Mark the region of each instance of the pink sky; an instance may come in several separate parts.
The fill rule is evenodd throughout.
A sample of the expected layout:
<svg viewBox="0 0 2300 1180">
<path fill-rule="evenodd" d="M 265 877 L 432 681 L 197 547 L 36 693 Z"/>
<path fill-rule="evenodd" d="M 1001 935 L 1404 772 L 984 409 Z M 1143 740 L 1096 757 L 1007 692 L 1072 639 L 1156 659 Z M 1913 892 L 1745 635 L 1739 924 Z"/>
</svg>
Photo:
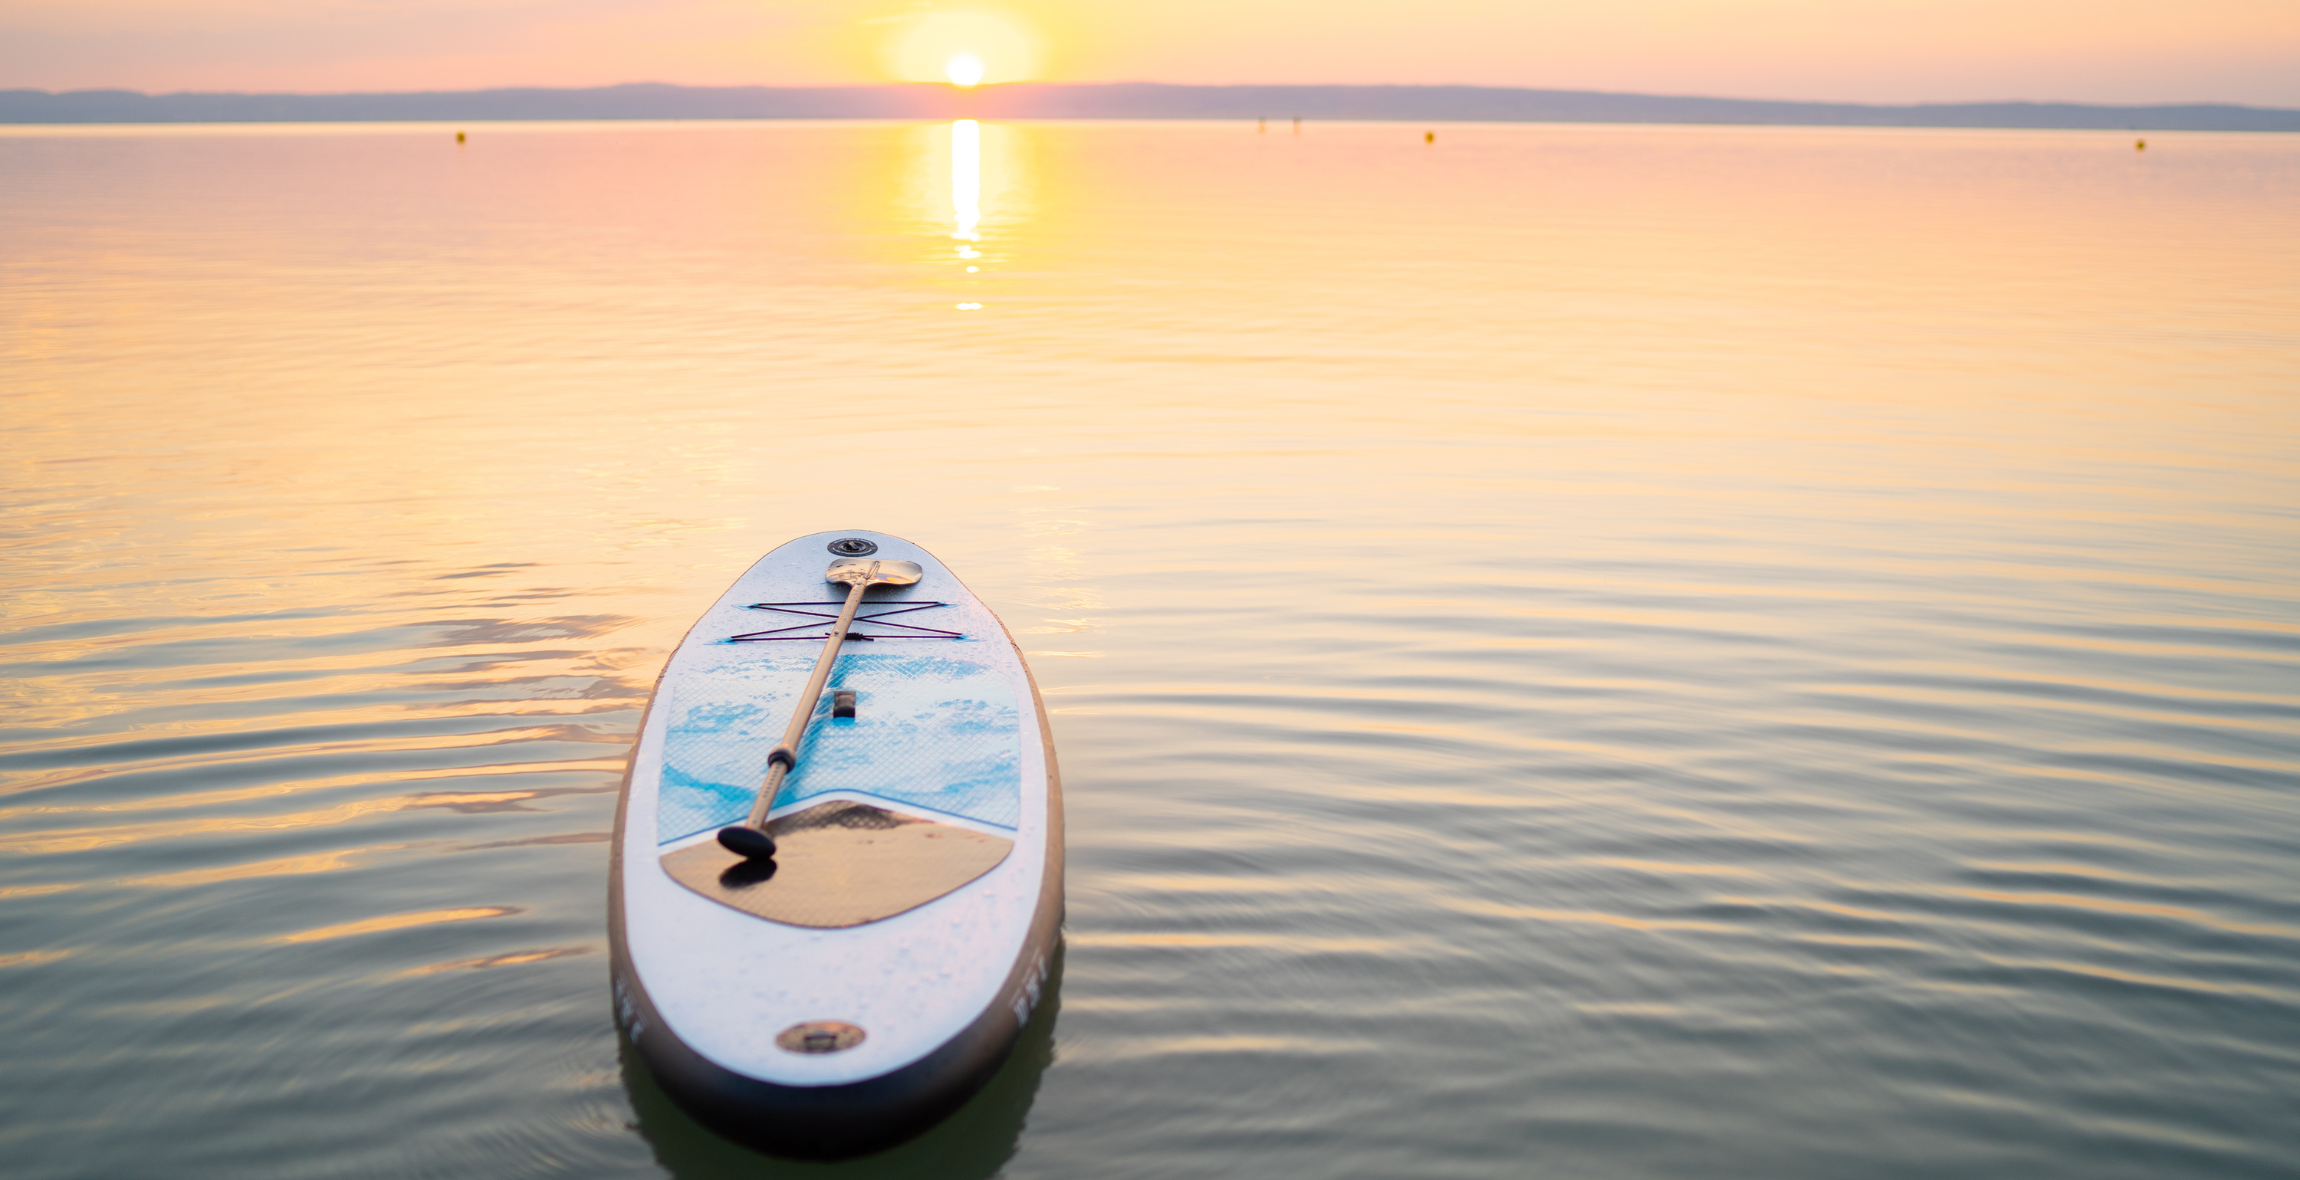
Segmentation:
<svg viewBox="0 0 2300 1180">
<path fill-rule="evenodd" d="M 584 86 L 643 80 L 705 85 L 815 85 L 885 82 L 956 45 L 991 58 L 992 80 L 1464 84 L 1873 102 L 2027 99 L 2123 103 L 2212 101 L 2300 107 L 2300 0 L 1064 0 L 988 4 L 791 0 L 0 0 L 0 88 L 303 91 L 454 89 L 510 85 Z M 958 44 L 986 37 L 994 48 Z"/>
</svg>

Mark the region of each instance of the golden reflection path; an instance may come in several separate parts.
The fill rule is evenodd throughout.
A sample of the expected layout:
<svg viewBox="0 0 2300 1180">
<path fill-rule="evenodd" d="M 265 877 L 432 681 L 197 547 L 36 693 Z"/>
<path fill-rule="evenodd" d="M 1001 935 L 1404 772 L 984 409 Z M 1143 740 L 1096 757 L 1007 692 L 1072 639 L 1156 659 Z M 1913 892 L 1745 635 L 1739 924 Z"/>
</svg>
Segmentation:
<svg viewBox="0 0 2300 1180">
<path fill-rule="evenodd" d="M 954 224 L 950 236 L 959 243 L 955 249 L 968 274 L 978 273 L 981 253 L 977 246 L 981 239 L 979 227 L 982 219 L 981 126 L 976 120 L 960 119 L 950 124 L 950 195 Z M 984 306 L 980 301 L 969 299 L 956 304 L 958 310 L 979 310 Z"/>
</svg>

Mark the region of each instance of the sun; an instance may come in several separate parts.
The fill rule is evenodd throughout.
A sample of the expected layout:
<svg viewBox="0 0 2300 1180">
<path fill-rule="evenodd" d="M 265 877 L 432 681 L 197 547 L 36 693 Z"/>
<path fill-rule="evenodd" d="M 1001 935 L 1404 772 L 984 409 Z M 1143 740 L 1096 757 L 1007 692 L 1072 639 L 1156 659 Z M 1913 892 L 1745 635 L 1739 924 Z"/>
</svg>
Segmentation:
<svg viewBox="0 0 2300 1180">
<path fill-rule="evenodd" d="M 1036 77 L 1041 65 L 1043 42 L 1026 21 L 1005 11 L 926 11 L 901 20 L 883 46 L 887 74 L 902 81 L 947 83 L 962 88 L 1027 80 Z"/>
</svg>

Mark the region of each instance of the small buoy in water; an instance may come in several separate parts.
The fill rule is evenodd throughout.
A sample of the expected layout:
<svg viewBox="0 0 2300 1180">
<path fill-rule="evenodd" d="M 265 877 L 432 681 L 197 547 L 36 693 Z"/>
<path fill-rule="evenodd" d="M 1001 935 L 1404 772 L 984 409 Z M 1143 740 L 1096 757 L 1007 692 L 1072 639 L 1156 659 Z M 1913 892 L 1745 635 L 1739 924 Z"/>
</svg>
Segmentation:
<svg viewBox="0 0 2300 1180">
<path fill-rule="evenodd" d="M 458 131 L 456 134 L 456 141 L 459 145 L 466 143 L 466 136 L 464 132 Z"/>
<path fill-rule="evenodd" d="M 1257 119 L 1257 131 L 1262 132 L 1266 131 L 1266 119 Z"/>
<path fill-rule="evenodd" d="M 1425 131 L 1425 143 L 1434 143 L 1434 131 Z"/>
<path fill-rule="evenodd" d="M 1299 117 L 1293 118 L 1293 131 L 1298 134 L 1300 129 L 1301 121 Z"/>
<path fill-rule="evenodd" d="M 2146 143 L 2145 139 L 2136 140 L 2135 151 L 2144 151 L 2146 147 Z"/>
</svg>

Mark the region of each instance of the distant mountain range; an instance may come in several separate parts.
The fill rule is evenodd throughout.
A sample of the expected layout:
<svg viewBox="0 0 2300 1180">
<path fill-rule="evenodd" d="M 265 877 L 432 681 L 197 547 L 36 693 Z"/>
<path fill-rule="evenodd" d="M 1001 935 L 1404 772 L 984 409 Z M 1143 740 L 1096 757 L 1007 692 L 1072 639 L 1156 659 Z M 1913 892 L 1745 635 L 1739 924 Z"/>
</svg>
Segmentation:
<svg viewBox="0 0 2300 1180">
<path fill-rule="evenodd" d="M 962 92 L 937 84 L 813 88 L 707 87 L 637 84 L 585 89 L 522 88 L 441 92 L 339 94 L 143 93 L 122 90 L 0 91 L 0 123 L 119 123 L 841 118 L 1222 119 L 1724 124 L 2195 131 L 2300 131 L 2300 110 L 2213 104 L 2122 106 L 2020 102 L 1902 105 L 1837 104 L 1460 86 L 1204 86 L 1117 82 L 1113 84 L 1012 84 Z"/>
</svg>

